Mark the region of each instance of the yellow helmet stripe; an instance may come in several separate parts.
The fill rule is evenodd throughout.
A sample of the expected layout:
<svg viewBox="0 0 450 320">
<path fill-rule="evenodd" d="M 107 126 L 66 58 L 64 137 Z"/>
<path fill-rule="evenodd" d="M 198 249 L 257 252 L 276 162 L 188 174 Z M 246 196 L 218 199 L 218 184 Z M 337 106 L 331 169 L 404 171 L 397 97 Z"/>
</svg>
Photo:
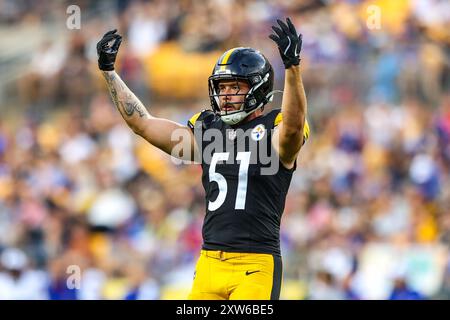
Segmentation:
<svg viewBox="0 0 450 320">
<path fill-rule="evenodd" d="M 223 58 L 221 62 L 220 63 L 222 66 L 221 65 L 220 70 L 225 70 L 226 66 L 224 65 L 228 63 L 229 58 L 231 55 L 236 49 L 237 48 L 235 48 L 228 50 L 223 56 Z"/>
</svg>

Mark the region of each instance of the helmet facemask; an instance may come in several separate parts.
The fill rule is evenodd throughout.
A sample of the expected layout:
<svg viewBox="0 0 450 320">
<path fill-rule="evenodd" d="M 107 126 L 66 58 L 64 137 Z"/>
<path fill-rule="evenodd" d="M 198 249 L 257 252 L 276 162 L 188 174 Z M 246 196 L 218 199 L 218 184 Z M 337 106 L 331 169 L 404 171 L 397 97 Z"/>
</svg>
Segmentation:
<svg viewBox="0 0 450 320">
<path fill-rule="evenodd" d="M 273 100 L 273 91 L 266 95 L 262 92 L 261 87 L 267 84 L 270 75 L 268 72 L 263 79 L 260 75 L 251 75 L 247 77 L 242 77 L 226 75 L 214 75 L 209 78 L 209 94 L 213 111 L 220 116 L 223 121 L 229 125 L 233 125 L 237 124 L 243 120 L 248 116 L 260 108 L 263 108 L 266 103 Z M 240 93 L 240 88 L 236 93 L 220 94 L 219 88 L 219 84 L 221 80 L 236 81 L 236 85 L 239 89 L 239 81 L 246 82 L 250 87 L 247 93 Z M 227 102 L 227 104 L 235 105 L 237 104 L 241 105 L 239 109 L 235 110 L 222 110 L 221 107 L 220 98 L 225 96 L 244 96 L 244 100 L 237 102 Z"/>
</svg>

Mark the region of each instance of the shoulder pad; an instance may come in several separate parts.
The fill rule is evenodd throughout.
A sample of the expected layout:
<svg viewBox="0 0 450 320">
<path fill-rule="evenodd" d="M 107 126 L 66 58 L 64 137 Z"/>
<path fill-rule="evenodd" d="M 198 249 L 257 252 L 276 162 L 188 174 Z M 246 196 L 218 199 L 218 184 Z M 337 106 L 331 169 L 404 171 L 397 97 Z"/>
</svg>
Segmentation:
<svg viewBox="0 0 450 320">
<path fill-rule="evenodd" d="M 211 110 L 201 110 L 203 111 L 197 113 L 190 118 L 187 123 L 188 127 L 192 130 L 193 130 L 197 121 L 202 121 L 204 122 L 203 127 L 207 126 L 213 121 L 215 117 L 215 113 Z"/>
</svg>

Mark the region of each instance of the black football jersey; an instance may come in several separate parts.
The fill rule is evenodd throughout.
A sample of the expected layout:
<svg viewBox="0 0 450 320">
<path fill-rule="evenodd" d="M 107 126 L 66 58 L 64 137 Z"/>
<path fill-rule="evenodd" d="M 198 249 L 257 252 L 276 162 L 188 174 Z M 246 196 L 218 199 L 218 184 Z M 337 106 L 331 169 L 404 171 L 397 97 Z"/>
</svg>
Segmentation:
<svg viewBox="0 0 450 320">
<path fill-rule="evenodd" d="M 201 150 L 202 182 L 205 191 L 206 213 L 202 229 L 203 241 L 203 250 L 219 250 L 233 252 L 238 252 L 280 254 L 280 223 L 290 182 L 295 168 L 288 170 L 280 162 L 272 146 L 273 129 L 282 121 L 281 109 L 277 109 L 245 123 L 232 127 L 223 122 L 220 117 L 210 110 L 206 110 L 196 114 L 188 122 L 189 127 L 193 130 L 199 150 Z M 306 122 L 304 133 L 306 141 L 309 134 L 309 128 Z"/>
</svg>

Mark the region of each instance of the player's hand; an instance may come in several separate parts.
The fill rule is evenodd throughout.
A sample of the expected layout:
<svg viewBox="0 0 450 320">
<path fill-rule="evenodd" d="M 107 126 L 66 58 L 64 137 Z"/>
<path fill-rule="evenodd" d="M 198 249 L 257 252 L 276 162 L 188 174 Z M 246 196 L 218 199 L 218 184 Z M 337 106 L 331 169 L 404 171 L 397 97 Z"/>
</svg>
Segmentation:
<svg viewBox="0 0 450 320">
<path fill-rule="evenodd" d="M 114 65 L 116 58 L 122 39 L 122 37 L 118 34 L 116 34 L 117 30 L 118 29 L 114 29 L 104 34 L 103 38 L 97 43 L 98 65 L 100 70 L 106 71 L 110 71 L 114 70 Z"/>
<path fill-rule="evenodd" d="M 294 26 L 289 18 L 286 18 L 287 24 L 280 20 L 277 20 L 278 24 L 280 28 L 276 26 L 272 26 L 273 31 L 274 29 L 275 34 L 269 35 L 269 38 L 273 40 L 277 45 L 282 59 L 286 69 L 290 68 L 293 65 L 299 65 L 300 61 L 300 53 L 302 45 L 302 34 L 298 35 L 296 30 Z"/>
</svg>

